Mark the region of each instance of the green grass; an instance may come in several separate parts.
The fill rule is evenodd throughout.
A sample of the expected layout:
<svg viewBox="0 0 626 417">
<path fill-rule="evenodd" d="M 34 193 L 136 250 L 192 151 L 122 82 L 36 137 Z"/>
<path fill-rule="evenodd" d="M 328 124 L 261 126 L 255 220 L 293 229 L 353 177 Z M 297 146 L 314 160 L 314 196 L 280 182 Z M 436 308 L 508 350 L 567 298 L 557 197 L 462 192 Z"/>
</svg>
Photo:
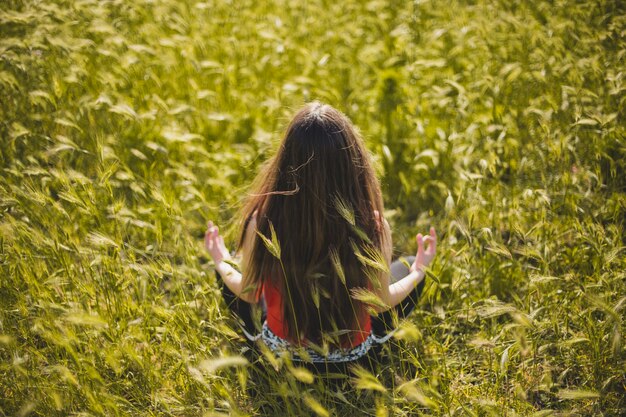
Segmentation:
<svg viewBox="0 0 626 417">
<path fill-rule="evenodd" d="M 4 0 L 0 12 L 0 415 L 274 415 L 611 416 L 626 414 L 625 333 L 626 283 L 626 176 L 625 103 L 626 9 L 621 1 L 451 1 L 290 2 L 147 0 L 22 1 Z M 415 251 L 412 236 L 432 224 L 440 230 L 440 251 L 421 305 L 386 351 L 387 362 L 371 375 L 360 370 L 334 385 L 271 355 L 246 366 L 236 326 L 222 302 L 201 242 L 207 218 L 225 226 L 230 246 L 238 233 L 230 222 L 261 162 L 273 153 L 281 131 L 297 107 L 312 98 L 328 102 L 347 113 L 363 133 L 383 183 L 387 217 L 393 229 L 396 255 Z"/>
</svg>

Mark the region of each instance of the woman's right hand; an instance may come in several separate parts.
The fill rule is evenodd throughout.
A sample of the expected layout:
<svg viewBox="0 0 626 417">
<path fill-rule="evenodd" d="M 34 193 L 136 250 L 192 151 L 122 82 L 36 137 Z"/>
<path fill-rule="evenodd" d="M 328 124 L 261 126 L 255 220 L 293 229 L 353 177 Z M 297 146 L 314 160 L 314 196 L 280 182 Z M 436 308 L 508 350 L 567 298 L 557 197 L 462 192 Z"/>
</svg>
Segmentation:
<svg viewBox="0 0 626 417">
<path fill-rule="evenodd" d="M 410 266 L 410 271 L 423 270 L 423 268 L 428 267 L 434 258 L 436 253 L 437 243 L 437 235 L 434 227 L 430 227 L 430 235 L 424 236 L 420 233 L 416 234 L 417 250 L 416 257 L 414 263 Z"/>
<path fill-rule="evenodd" d="M 229 252 L 224 243 L 224 239 L 219 233 L 219 229 L 217 225 L 214 225 L 212 221 L 208 221 L 207 230 L 205 234 L 205 247 L 211 256 L 216 266 L 223 260 L 230 260 L 231 258 Z"/>
</svg>

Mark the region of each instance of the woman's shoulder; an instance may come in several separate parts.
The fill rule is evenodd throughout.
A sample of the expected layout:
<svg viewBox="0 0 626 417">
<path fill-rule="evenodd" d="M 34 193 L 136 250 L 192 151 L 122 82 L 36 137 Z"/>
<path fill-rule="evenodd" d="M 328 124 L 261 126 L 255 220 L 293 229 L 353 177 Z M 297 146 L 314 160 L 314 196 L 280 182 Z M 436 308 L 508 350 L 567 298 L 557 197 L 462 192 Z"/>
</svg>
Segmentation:
<svg viewBox="0 0 626 417">
<path fill-rule="evenodd" d="M 247 219 L 245 225 L 246 233 L 254 232 L 256 230 L 257 226 L 257 222 L 258 210 L 255 210 Z"/>
<path fill-rule="evenodd" d="M 256 233 L 257 227 L 257 222 L 258 210 L 255 210 L 251 215 L 247 217 L 243 225 L 244 230 L 242 242 L 244 246 L 250 249 Z"/>
<path fill-rule="evenodd" d="M 385 229 L 385 230 L 389 230 L 390 228 L 389 224 L 386 219 L 382 216 L 378 210 L 374 210 L 374 216 L 379 226 Z"/>
</svg>

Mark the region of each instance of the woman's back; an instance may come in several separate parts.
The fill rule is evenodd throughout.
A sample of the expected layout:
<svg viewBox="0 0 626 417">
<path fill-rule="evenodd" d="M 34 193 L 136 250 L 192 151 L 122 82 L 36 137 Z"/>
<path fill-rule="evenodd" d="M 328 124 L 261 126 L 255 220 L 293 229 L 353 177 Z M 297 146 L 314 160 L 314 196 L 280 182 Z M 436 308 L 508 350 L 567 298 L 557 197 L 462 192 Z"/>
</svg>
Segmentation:
<svg viewBox="0 0 626 417">
<path fill-rule="evenodd" d="M 205 243 L 214 260 L 216 271 L 226 285 L 223 289 L 225 298 L 245 322 L 244 332 L 250 341 L 260 337 L 273 349 L 296 345 L 319 346 L 329 353 L 316 358 L 321 361 L 336 360 L 341 362 L 364 356 L 373 345 L 385 342 L 392 315 L 387 312 L 377 315 L 393 306 L 397 316 L 403 317 L 412 310 L 423 287 L 424 272 L 422 268 L 432 261 L 436 248 L 436 234 L 432 227 L 429 236 L 416 235 L 418 250 L 408 268 L 397 261 L 392 264 L 391 270 L 402 271 L 390 285 L 391 234 L 388 225 L 382 216 L 383 206 L 380 187 L 363 141 L 346 116 L 329 106 L 314 102 L 303 107 L 292 120 L 277 152 L 257 177 L 242 212 L 243 225 L 239 243 L 242 259 L 241 274 L 228 264 L 229 254 L 216 226 L 210 221 Z M 253 335 L 248 303 L 265 303 L 267 315 L 261 335 Z M 424 245 L 429 240 L 428 250 Z"/>
<path fill-rule="evenodd" d="M 362 338 L 363 333 L 369 331 L 366 306 L 352 296 L 355 290 L 371 288 L 378 284 L 378 277 L 386 265 L 376 267 L 376 261 L 388 262 L 382 253 L 390 241 L 375 213 L 382 212 L 382 201 L 379 183 L 362 140 L 348 119 L 332 107 L 318 103 L 313 103 L 306 106 L 295 116 L 288 129 L 278 152 L 258 178 L 249 200 L 243 211 L 245 218 L 255 215 L 256 231 L 280 247 L 280 253 L 270 248 L 264 239 L 255 239 L 245 262 L 245 277 L 259 289 L 270 289 L 271 299 L 280 304 L 282 312 L 280 333 L 294 341 L 306 339 L 320 343 L 323 336 L 335 336 L 334 344 L 344 346 Z M 242 245 L 245 238 L 242 232 Z"/>
</svg>

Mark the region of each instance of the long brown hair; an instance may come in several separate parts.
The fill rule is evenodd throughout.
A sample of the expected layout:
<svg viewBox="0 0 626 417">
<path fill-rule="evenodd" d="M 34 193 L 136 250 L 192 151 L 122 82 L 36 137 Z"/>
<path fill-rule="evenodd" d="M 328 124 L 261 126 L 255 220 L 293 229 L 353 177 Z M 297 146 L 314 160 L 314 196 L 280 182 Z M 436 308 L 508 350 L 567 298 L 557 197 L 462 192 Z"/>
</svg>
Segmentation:
<svg viewBox="0 0 626 417">
<path fill-rule="evenodd" d="M 292 341 L 322 342 L 323 335 L 334 334 L 329 343 L 335 345 L 344 344 L 354 335 L 349 331 L 358 331 L 367 307 L 351 295 L 355 290 L 372 288 L 380 269 L 370 255 L 383 253 L 388 239 L 382 225 L 383 204 L 380 187 L 370 157 L 358 132 L 346 116 L 331 106 L 314 101 L 300 109 L 291 122 L 276 154 L 258 175 L 242 213 L 243 226 L 240 241 L 241 248 L 250 218 L 256 214 L 257 232 L 270 239 L 273 228 L 280 246 L 280 257 L 268 249 L 267 242 L 256 235 L 247 259 L 244 279 L 248 285 L 252 284 L 260 291 L 264 284 L 270 283 L 282 294 L 284 330 Z"/>
</svg>

